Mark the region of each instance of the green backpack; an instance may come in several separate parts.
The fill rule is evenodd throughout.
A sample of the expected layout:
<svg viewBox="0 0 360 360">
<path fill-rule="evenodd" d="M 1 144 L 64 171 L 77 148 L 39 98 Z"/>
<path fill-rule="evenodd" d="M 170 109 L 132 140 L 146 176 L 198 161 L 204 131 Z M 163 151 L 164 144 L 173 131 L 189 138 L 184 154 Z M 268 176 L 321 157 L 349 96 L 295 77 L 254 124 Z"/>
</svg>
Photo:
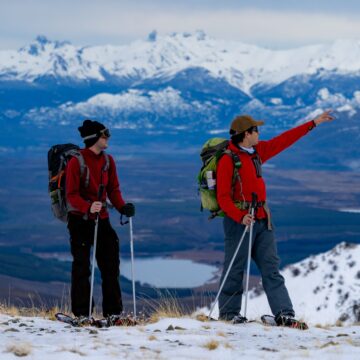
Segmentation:
<svg viewBox="0 0 360 360">
<path fill-rule="evenodd" d="M 199 191 L 201 202 L 201 210 L 208 209 L 211 213 L 209 219 L 212 219 L 217 216 L 224 217 L 224 212 L 221 210 L 217 201 L 216 188 L 216 174 L 218 161 L 225 154 L 229 156 L 233 159 L 234 163 L 233 188 L 237 179 L 240 183 L 240 177 L 237 170 L 242 166 L 238 155 L 227 149 L 229 142 L 227 139 L 221 138 L 210 138 L 203 146 L 200 155 L 203 164 L 198 176 Z"/>
</svg>

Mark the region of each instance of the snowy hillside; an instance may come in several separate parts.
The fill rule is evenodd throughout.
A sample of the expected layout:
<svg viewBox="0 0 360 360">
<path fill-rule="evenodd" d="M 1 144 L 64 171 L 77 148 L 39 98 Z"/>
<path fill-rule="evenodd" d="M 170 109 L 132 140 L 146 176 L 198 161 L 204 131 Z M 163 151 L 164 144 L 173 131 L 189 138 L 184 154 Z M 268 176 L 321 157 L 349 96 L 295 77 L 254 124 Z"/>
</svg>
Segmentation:
<svg viewBox="0 0 360 360">
<path fill-rule="evenodd" d="M 331 250 L 325 253 L 313 256 L 293 265 L 286 267 L 282 273 L 285 279 L 288 290 L 292 300 L 297 317 L 301 318 L 312 324 L 333 325 L 338 321 L 350 323 L 356 323 L 360 322 L 360 246 L 355 244 L 348 244 L 343 242 Z M 256 316 L 260 313 L 270 313 L 265 294 L 263 292 L 259 297 L 254 292 L 249 302 L 250 314 Z"/>
<path fill-rule="evenodd" d="M 2 360 L 13 359 L 20 356 L 26 359 L 56 359 L 63 360 L 84 358 L 89 359 L 198 359 L 235 359 L 244 358 L 248 359 L 269 358 L 274 359 L 295 358 L 354 359 L 360 357 L 360 332 L 358 326 L 320 328 L 311 328 L 305 331 L 283 328 L 270 328 L 257 323 L 234 325 L 222 322 L 203 322 L 190 318 L 165 318 L 156 323 L 128 328 L 115 327 L 107 329 L 73 328 L 61 323 L 34 317 L 12 317 L 0 314 L 0 356 Z"/>
</svg>

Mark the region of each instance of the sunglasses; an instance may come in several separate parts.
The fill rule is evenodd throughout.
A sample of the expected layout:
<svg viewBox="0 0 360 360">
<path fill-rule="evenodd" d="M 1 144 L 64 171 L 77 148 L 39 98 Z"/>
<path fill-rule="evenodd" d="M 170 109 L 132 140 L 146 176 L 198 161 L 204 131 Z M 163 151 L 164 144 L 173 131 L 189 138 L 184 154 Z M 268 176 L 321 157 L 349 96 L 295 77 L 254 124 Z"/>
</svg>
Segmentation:
<svg viewBox="0 0 360 360">
<path fill-rule="evenodd" d="M 109 138 L 111 136 L 110 132 L 108 128 L 106 128 L 102 130 L 95 134 L 90 135 L 83 138 L 84 140 L 84 141 L 98 137 L 100 134 L 100 137 L 105 138 Z"/>
<path fill-rule="evenodd" d="M 250 133 L 254 132 L 259 133 L 258 127 L 256 126 L 254 126 L 250 128 L 246 131 L 248 131 Z"/>
<path fill-rule="evenodd" d="M 106 128 L 100 131 L 100 133 L 101 137 L 108 138 L 111 136 L 110 132 L 108 128 Z"/>
</svg>

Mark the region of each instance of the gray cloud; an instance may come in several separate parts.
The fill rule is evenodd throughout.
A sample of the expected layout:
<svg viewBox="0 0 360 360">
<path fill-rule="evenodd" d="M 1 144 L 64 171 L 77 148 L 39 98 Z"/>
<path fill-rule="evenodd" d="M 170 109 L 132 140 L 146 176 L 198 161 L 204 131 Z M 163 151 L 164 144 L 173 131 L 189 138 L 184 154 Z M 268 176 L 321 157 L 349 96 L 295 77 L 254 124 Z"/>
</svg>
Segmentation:
<svg viewBox="0 0 360 360">
<path fill-rule="evenodd" d="M 183 0 L 179 3 L 161 0 L 153 1 L 103 0 L 63 0 L 59 2 L 44 0 L 2 0 L 0 16 L 0 49 L 17 48 L 29 42 L 38 34 L 44 34 L 53 39 L 68 40 L 78 45 L 106 44 L 107 43 L 118 44 L 146 37 L 146 34 L 155 29 L 161 34 L 177 31 L 194 31 L 200 28 L 215 38 L 236 40 L 255 43 L 272 47 L 286 47 L 312 43 L 327 42 L 340 38 L 360 38 L 360 24 L 359 19 L 360 3 L 353 1 L 342 1 L 341 11 L 338 2 L 330 0 L 326 1 L 309 1 L 277 0 L 227 1 L 199 0 L 195 1 Z"/>
</svg>

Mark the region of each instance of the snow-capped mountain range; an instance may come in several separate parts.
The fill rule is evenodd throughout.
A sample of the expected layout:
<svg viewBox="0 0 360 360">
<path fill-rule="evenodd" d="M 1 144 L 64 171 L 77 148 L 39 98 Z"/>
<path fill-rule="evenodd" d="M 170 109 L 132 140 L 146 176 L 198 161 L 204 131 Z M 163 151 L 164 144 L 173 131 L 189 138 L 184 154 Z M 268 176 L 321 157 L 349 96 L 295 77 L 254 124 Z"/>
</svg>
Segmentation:
<svg viewBox="0 0 360 360">
<path fill-rule="evenodd" d="M 212 77 L 223 79 L 233 86 L 251 96 L 251 88 L 256 84 L 278 84 L 298 74 L 313 75 L 321 71 L 333 71 L 342 75 L 360 73 L 360 41 L 348 40 L 339 40 L 329 45 L 308 46 L 295 49 L 276 51 L 238 42 L 215 40 L 200 31 L 194 34 L 186 33 L 177 33 L 160 37 L 155 32 L 149 35 L 148 39 L 136 41 L 128 45 L 118 46 L 107 45 L 101 46 L 76 47 L 67 42 L 49 41 L 46 37 L 40 36 L 31 44 L 24 47 L 17 51 L 0 51 L 0 77 L 4 80 L 20 80 L 33 82 L 40 78 L 52 76 L 59 79 L 69 79 L 81 81 L 107 81 L 109 77 L 125 78 L 131 81 L 143 81 L 147 79 L 170 78 L 176 74 L 189 68 L 201 68 L 207 70 Z"/>
<path fill-rule="evenodd" d="M 35 124 L 40 127 L 76 124 L 85 117 L 100 119 L 114 128 L 164 133 L 171 131 L 176 133 L 205 132 L 216 134 L 227 133 L 228 125 L 235 114 L 246 113 L 266 120 L 265 134 L 272 135 L 299 122 L 312 118 L 325 109 L 332 108 L 344 123 L 340 125 L 341 131 L 359 132 L 358 113 L 360 106 L 360 40 L 338 40 L 328 45 L 316 45 L 286 50 L 272 50 L 233 41 L 216 40 L 199 31 L 195 33 L 177 33 L 161 36 L 154 32 L 146 39 L 119 46 L 110 45 L 77 47 L 67 42 L 51 41 L 43 36 L 37 37 L 35 41 L 17 50 L 0 51 L 0 122 L 9 126 L 21 126 L 28 124 Z M 339 131 L 335 125 L 332 140 L 336 143 Z M 328 137 L 322 141 L 328 145 Z"/>
<path fill-rule="evenodd" d="M 310 104 L 316 107 L 332 106 L 353 116 L 360 103 L 360 89 L 357 82 L 360 78 L 360 41 L 339 40 L 329 45 L 310 46 L 287 50 L 272 50 L 237 42 L 214 40 L 201 31 L 194 34 L 178 33 L 159 37 L 154 31 L 147 39 L 120 46 L 99 46 L 77 47 L 67 42 L 49 41 L 45 36 L 38 36 L 34 42 L 18 50 L 0 51 L 0 82 L 3 88 L 12 88 L 14 84 L 29 87 L 33 92 L 57 89 L 52 99 L 44 99 L 32 109 L 36 116 L 54 107 L 58 113 L 66 113 L 70 118 L 73 112 L 98 111 L 103 108 L 106 114 L 121 118 L 124 114 L 143 109 L 144 97 L 149 98 L 143 111 L 168 116 L 168 106 L 180 108 L 172 115 L 181 116 L 185 104 L 191 112 L 200 111 L 205 118 L 209 109 L 217 116 L 219 107 L 245 106 L 245 111 L 264 106 L 278 107 L 289 105 L 302 108 Z M 83 96 L 58 96 L 63 86 L 83 92 Z"/>
</svg>

